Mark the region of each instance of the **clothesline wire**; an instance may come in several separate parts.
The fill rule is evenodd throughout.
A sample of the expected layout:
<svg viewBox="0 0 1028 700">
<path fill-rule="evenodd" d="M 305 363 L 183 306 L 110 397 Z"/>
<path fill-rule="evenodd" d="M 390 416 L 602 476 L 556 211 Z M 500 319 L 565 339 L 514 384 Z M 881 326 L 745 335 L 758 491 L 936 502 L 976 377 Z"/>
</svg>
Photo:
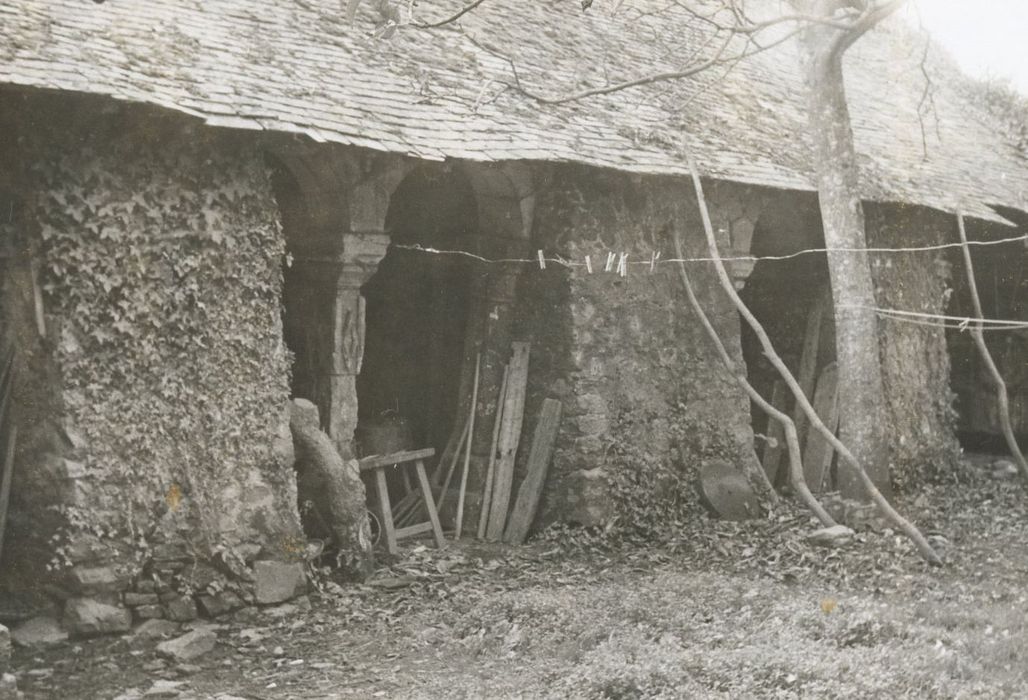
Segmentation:
<svg viewBox="0 0 1028 700">
<path fill-rule="evenodd" d="M 725 256 L 718 259 L 725 262 L 742 261 L 750 262 L 771 261 L 783 261 L 814 253 L 909 253 L 934 251 L 962 247 L 963 243 L 955 242 L 922 246 L 900 247 L 834 248 L 811 248 L 784 255 L 768 256 Z M 542 261 L 568 267 L 588 267 L 588 263 L 569 260 L 559 256 L 554 257 L 518 258 L 489 258 L 463 250 L 446 250 L 414 244 L 392 244 L 393 248 L 439 255 L 451 255 L 467 257 L 484 263 L 495 264 L 525 263 L 538 264 Z M 659 253 L 654 253 L 654 258 L 638 260 L 625 260 L 628 265 L 648 265 L 672 263 L 713 262 L 718 258 L 709 257 L 679 258 L 662 258 Z M 989 246 L 1028 241 L 1028 233 L 1017 236 L 987 241 L 968 241 L 969 246 Z M 602 267 L 603 263 L 598 259 L 595 264 Z M 610 251 L 610 255 L 619 255 Z"/>
<path fill-rule="evenodd" d="M 594 267 L 606 271 L 613 271 L 625 276 L 624 265 L 647 265 L 653 268 L 656 264 L 712 262 L 718 259 L 711 257 L 683 258 L 661 258 L 659 253 L 652 253 L 650 260 L 627 260 L 627 254 L 608 251 L 605 262 L 601 253 L 594 265 L 588 256 L 584 262 L 570 261 L 560 257 L 550 258 L 544 256 L 540 250 L 537 258 L 509 258 L 491 259 L 463 250 L 444 250 L 413 244 L 393 244 L 394 248 L 438 255 L 453 255 L 466 257 L 485 263 L 524 263 L 544 265 L 551 262 L 565 267 L 586 267 L 592 272 Z M 1028 329 L 1028 322 L 1003 319 L 980 319 L 861 305 L 839 305 L 839 309 L 856 309 L 870 311 L 890 320 L 953 330 L 965 331 L 974 326 L 981 326 L 982 331 Z M 812 248 L 781 256 L 732 256 L 719 258 L 722 262 L 742 261 L 753 262 L 765 260 L 770 261 L 786 260 L 813 253 L 842 252 L 895 253 L 925 252 L 960 247 L 964 244 L 958 242 L 916 247 L 886 248 Z M 1024 241 L 1028 241 L 1028 234 L 989 241 L 968 241 L 968 245 L 987 246 Z"/>
</svg>

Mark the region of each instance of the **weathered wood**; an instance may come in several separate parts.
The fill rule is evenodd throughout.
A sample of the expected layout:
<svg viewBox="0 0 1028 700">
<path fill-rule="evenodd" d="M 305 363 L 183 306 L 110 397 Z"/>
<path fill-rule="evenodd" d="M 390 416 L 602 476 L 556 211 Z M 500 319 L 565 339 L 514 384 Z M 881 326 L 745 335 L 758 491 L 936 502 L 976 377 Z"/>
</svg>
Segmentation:
<svg viewBox="0 0 1028 700">
<path fill-rule="evenodd" d="M 431 521 L 426 521 L 424 522 L 397 529 L 395 532 L 397 540 L 409 537 L 415 536 L 433 531 L 433 525 Z"/>
<path fill-rule="evenodd" d="M 12 480 L 17 431 L 17 426 L 11 425 L 7 438 L 6 447 L 2 469 L 2 480 L 0 480 L 0 553 L 2 553 L 6 524 L 6 520 Z"/>
<path fill-rule="evenodd" d="M 465 453 L 455 521 L 455 540 L 459 540 L 462 535 L 464 506 L 470 463 L 471 449 L 474 436 L 474 426 L 477 407 L 481 359 L 481 355 L 476 353 L 476 359 L 471 402 L 468 421 L 468 436 Z"/>
<path fill-rule="evenodd" d="M 415 465 L 415 469 L 425 502 L 431 528 L 434 535 L 437 546 L 441 549 L 445 547 L 445 542 L 432 493 L 431 486 L 424 465 L 423 461 L 419 459 Z"/>
<path fill-rule="evenodd" d="M 503 418 L 499 437 L 492 498 L 486 532 L 486 540 L 491 541 L 498 541 L 502 538 L 511 496 L 515 458 L 522 428 L 530 347 L 528 343 L 516 342 L 511 344 L 513 351 L 508 380 L 507 392 L 504 403 Z"/>
<path fill-rule="evenodd" d="M 820 348 L 820 337 L 825 312 L 831 303 L 831 289 L 826 287 L 818 296 L 810 310 L 805 331 L 804 342 L 797 377 L 798 384 L 806 397 L 812 399 L 814 394 Z M 793 412 L 793 420 L 802 444 L 805 434 L 807 421 L 802 406 L 797 403 Z"/>
<path fill-rule="evenodd" d="M 464 445 L 468 435 L 470 424 L 466 421 L 462 431 L 460 440 L 452 453 L 448 469 L 441 488 L 438 508 L 441 513 L 447 499 L 451 480 L 454 473 L 461 449 Z"/>
<path fill-rule="evenodd" d="M 477 538 L 481 540 L 485 537 L 489 511 L 491 507 L 497 444 L 503 417 L 503 405 L 506 398 L 509 376 L 509 365 L 505 365 L 500 389 L 497 399 L 494 424 L 488 461 L 487 471 L 484 486 L 477 533 Z"/>
<path fill-rule="evenodd" d="M 360 471 L 367 471 L 375 469 L 379 467 L 389 466 L 431 457 L 435 454 L 435 448 L 423 448 L 425 449 L 403 451 L 385 455 L 373 455 L 365 457 L 359 460 Z"/>
<path fill-rule="evenodd" d="M 382 527 L 385 533 L 386 539 L 387 551 L 394 555 L 398 552 L 396 532 L 389 498 L 388 489 L 385 472 L 381 469 L 375 470 L 375 480 L 378 499 L 382 513 Z"/>
<path fill-rule="evenodd" d="M 562 407 L 561 402 L 550 398 L 544 400 L 535 429 L 528 459 L 526 475 L 520 486 L 515 504 L 508 521 L 503 540 L 509 544 L 520 544 L 524 542 L 533 521 L 544 484 L 549 464 L 552 456 L 560 420 Z"/>
<path fill-rule="evenodd" d="M 785 480 L 781 478 L 779 471 L 782 455 L 786 448 L 785 433 L 782 423 L 774 419 L 769 415 L 766 433 L 768 438 L 764 447 L 762 465 L 770 483 L 774 486 L 778 486 Z M 777 380 L 774 385 L 772 392 L 771 405 L 777 410 L 783 413 L 786 407 L 787 390 L 783 381 Z"/>
<path fill-rule="evenodd" d="M 824 475 L 831 463 L 834 450 L 822 434 L 812 430 L 808 436 L 803 456 L 804 474 L 808 485 L 814 493 L 820 493 Z M 814 395 L 813 405 L 816 413 L 830 430 L 836 431 L 838 423 L 838 371 L 835 362 L 827 364 L 818 380 Z"/>
</svg>

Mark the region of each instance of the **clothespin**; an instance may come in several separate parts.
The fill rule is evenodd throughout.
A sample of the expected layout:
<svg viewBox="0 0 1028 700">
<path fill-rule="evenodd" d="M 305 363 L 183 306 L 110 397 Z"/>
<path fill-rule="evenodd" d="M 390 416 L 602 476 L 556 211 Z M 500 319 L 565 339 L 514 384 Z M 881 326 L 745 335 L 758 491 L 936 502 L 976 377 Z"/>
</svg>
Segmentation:
<svg viewBox="0 0 1028 700">
<path fill-rule="evenodd" d="M 593 274 L 593 270 L 591 262 L 591 258 L 588 254 L 585 258 L 585 262 L 588 274 Z"/>
<path fill-rule="evenodd" d="M 617 270 L 618 274 L 622 277 L 627 277 L 627 253 L 621 253 L 618 261 Z"/>
<path fill-rule="evenodd" d="M 616 257 L 613 252 L 608 252 L 608 256 L 604 270 L 606 272 L 610 272 L 613 265 Z"/>
<path fill-rule="evenodd" d="M 661 257 L 661 253 L 658 251 L 651 254 L 650 272 L 652 273 L 654 272 L 656 261 Z"/>
<path fill-rule="evenodd" d="M 546 268 L 545 258 L 544 257 L 543 252 L 540 248 L 537 253 L 540 269 L 545 270 Z"/>
</svg>

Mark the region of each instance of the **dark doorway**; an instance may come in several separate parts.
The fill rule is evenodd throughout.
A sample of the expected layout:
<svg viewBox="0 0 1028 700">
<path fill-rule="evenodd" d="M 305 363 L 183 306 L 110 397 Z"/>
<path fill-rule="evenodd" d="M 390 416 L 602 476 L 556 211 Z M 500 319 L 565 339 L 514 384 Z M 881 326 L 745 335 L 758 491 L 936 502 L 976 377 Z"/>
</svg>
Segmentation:
<svg viewBox="0 0 1028 700">
<path fill-rule="evenodd" d="M 834 360 L 834 330 L 831 310 L 827 261 L 824 253 L 800 253 L 806 250 L 824 248 L 824 238 L 816 198 L 812 197 L 794 206 L 775 207 L 763 214 L 755 225 L 750 253 L 759 258 L 740 295 L 766 331 L 774 347 L 794 376 L 799 376 L 805 352 L 813 352 L 807 360 L 816 379 L 823 368 Z M 779 408 L 792 415 L 794 403 L 784 386 L 774 386 L 782 381 L 764 354 L 759 341 L 747 323 L 742 322 L 741 341 L 749 381 L 759 393 L 770 401 L 780 397 Z M 752 427 L 756 435 L 767 435 L 772 432 L 767 413 L 751 402 Z M 764 455 L 766 448 L 764 441 L 757 440 L 757 455 Z M 784 478 L 784 470 L 779 470 L 778 475 Z"/>
<path fill-rule="evenodd" d="M 394 193 L 386 221 L 392 245 L 375 274 L 361 290 L 366 299 L 366 330 L 364 362 L 357 383 L 360 424 L 367 426 L 385 420 L 403 418 L 417 447 L 433 447 L 441 453 L 454 425 L 464 357 L 465 331 L 470 301 L 471 260 L 459 254 L 424 251 L 424 247 L 446 252 L 466 250 L 477 231 L 477 215 L 473 190 L 463 174 L 448 168 L 420 168 L 409 175 Z"/>
</svg>

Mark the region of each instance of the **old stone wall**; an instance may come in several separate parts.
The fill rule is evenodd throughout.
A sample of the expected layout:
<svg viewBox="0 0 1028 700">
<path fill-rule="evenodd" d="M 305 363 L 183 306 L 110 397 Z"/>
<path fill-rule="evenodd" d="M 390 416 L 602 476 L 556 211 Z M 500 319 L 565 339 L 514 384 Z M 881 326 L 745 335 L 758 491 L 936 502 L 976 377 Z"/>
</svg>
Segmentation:
<svg viewBox="0 0 1028 700">
<path fill-rule="evenodd" d="M 6 279 L 4 308 L 18 335 L 22 359 L 15 411 L 24 436 L 18 453 L 10 541 L 25 539 L 47 518 L 58 549 L 22 551 L 22 561 L 4 559 L 4 577 L 14 579 L 46 562 L 67 574 L 71 612 L 84 595 L 118 606 L 134 604 L 140 617 L 195 615 L 195 595 L 210 593 L 231 573 L 246 576 L 243 564 L 258 557 L 281 558 L 297 550 L 299 531 L 287 414 L 288 362 L 282 339 L 280 304 L 284 245 L 262 155 L 251 138 L 216 132 L 177 118 L 98 102 L 54 97 L 4 100 L 3 129 L 14 133 L 27 196 L 26 217 Z M 41 291 L 43 335 L 31 304 L 33 269 Z"/>
<path fill-rule="evenodd" d="M 706 460 L 723 458 L 744 471 L 755 463 L 746 397 L 726 372 L 688 304 L 674 265 L 640 263 L 659 251 L 664 259 L 674 258 L 673 230 L 678 229 L 690 258 L 706 255 L 694 196 L 688 181 L 657 178 L 640 178 L 575 167 L 559 167 L 540 191 L 536 212 L 535 244 L 549 255 L 560 255 L 578 264 L 566 270 L 552 264 L 523 281 L 535 294 L 564 299 L 563 313 L 536 313 L 534 336 L 549 339 L 535 356 L 529 404 L 547 394 L 563 400 L 564 412 L 545 496 L 546 519 L 563 518 L 595 525 L 616 518 L 624 526 L 653 532 L 678 514 L 698 507 L 695 490 L 698 468 Z M 692 263 L 688 269 L 702 303 L 732 354 L 741 362 L 738 316 L 721 290 L 708 263 Z M 632 262 L 625 277 L 604 269 L 609 252 L 626 253 Z M 723 213 L 730 193 L 726 188 L 713 206 Z M 607 493 L 608 499 L 581 495 Z M 583 264 L 589 255 L 593 273 Z"/>
<path fill-rule="evenodd" d="M 954 434 L 953 394 L 950 389 L 950 363 L 944 329 L 937 325 L 882 319 L 880 323 L 881 357 L 890 440 L 891 477 L 898 487 L 913 485 L 925 475 L 947 471 L 957 458 L 959 449 Z M 880 307 L 931 314 L 946 314 L 952 270 L 943 251 L 872 253 L 871 262 L 877 303 Z M 872 247 L 908 247 L 929 246 L 953 241 L 954 220 L 940 212 L 912 206 L 890 205 L 866 205 L 868 245 Z"/>
</svg>

